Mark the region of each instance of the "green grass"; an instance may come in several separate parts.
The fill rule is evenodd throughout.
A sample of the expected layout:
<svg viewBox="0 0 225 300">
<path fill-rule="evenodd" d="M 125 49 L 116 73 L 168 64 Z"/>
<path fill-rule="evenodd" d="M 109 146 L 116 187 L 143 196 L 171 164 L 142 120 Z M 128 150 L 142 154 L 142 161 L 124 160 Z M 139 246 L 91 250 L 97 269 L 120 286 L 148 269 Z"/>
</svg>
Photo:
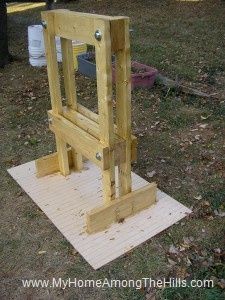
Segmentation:
<svg viewBox="0 0 225 300">
<path fill-rule="evenodd" d="M 191 288 L 189 287 L 185 288 L 182 287 L 178 288 L 165 288 L 161 295 L 161 299 L 166 300 L 181 300 L 186 299 L 205 300 L 222 300 L 224 299 L 224 295 L 220 289 L 218 288 L 212 288 L 208 289 L 202 288 Z"/>
</svg>

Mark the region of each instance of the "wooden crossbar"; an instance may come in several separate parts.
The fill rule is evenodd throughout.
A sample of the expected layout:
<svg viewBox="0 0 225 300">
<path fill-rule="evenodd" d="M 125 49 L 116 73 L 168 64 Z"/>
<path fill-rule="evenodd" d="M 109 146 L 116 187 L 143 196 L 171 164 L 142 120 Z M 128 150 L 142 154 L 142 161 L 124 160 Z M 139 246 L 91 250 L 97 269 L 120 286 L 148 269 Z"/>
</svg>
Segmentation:
<svg viewBox="0 0 225 300">
<path fill-rule="evenodd" d="M 49 27 L 49 33 L 56 36 L 71 40 L 76 39 L 81 40 L 86 43 L 92 45 L 96 45 L 96 40 L 94 36 L 95 31 L 94 31 L 97 26 L 99 30 L 103 30 L 104 25 L 106 22 L 110 24 L 111 41 L 111 46 L 113 51 L 117 51 L 124 48 L 125 41 L 123 32 L 118 35 L 118 33 L 124 20 L 129 18 L 123 16 L 119 17 L 106 16 L 91 14 L 74 12 L 63 9 L 56 10 L 52 10 L 50 16 L 49 12 L 42 12 L 42 20 L 48 23 L 54 17 L 54 26 Z M 102 26 L 98 23 L 102 21 Z"/>
</svg>

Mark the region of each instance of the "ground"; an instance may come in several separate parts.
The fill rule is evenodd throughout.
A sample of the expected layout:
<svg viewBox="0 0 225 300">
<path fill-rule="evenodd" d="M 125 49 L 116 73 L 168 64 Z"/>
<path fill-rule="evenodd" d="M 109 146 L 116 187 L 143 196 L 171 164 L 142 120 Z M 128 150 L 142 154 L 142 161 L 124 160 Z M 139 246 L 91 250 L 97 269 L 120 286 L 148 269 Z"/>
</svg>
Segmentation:
<svg viewBox="0 0 225 300">
<path fill-rule="evenodd" d="M 139 89 L 132 91 L 132 118 L 133 130 L 139 141 L 137 162 L 133 166 L 133 170 L 149 181 L 155 181 L 161 189 L 193 210 L 193 214 L 147 242 L 97 271 L 93 270 L 69 244 L 46 217 L 8 174 L 7 168 L 32 160 L 54 151 L 54 139 L 48 128 L 46 110 L 50 108 L 50 104 L 46 68 L 34 68 L 29 65 L 27 46 L 27 25 L 40 22 L 40 13 L 43 7 L 17 11 L 12 9 L 9 15 L 9 35 L 11 52 L 20 59 L 0 71 L 0 98 L 1 114 L 0 149 L 1 207 L 0 270 L 1 282 L 0 299 L 170 299 L 224 299 L 225 277 L 224 259 L 225 161 L 225 92 L 224 25 L 225 3 L 221 1 L 104 1 L 91 1 L 83 0 L 57 6 L 80 11 L 105 14 L 130 16 L 133 30 L 131 34 L 132 59 L 154 66 L 167 76 L 208 93 L 217 93 L 215 97 L 208 99 L 183 94 L 171 89 L 164 89 L 159 84 L 148 90 Z M 137 279 L 148 277 L 158 279 L 176 277 L 188 279 L 213 279 L 215 284 L 214 288 L 170 288 L 160 289 L 148 288 L 137 290 L 130 288 L 96 289 L 92 288 L 82 289 L 23 289 L 21 283 L 22 278 L 51 279 L 52 277 L 94 279 L 100 278 Z M 77 74 L 79 101 L 96 110 L 95 82 Z"/>
</svg>

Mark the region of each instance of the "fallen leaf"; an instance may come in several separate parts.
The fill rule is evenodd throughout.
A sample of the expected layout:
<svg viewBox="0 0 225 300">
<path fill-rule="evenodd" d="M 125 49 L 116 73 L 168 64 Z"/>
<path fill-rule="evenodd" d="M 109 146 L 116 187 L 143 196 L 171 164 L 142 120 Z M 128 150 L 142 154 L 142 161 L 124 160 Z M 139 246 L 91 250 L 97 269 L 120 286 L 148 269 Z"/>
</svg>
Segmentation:
<svg viewBox="0 0 225 300">
<path fill-rule="evenodd" d="M 38 254 L 41 255 L 46 253 L 46 251 L 40 250 L 42 251 L 38 251 Z"/>
<path fill-rule="evenodd" d="M 203 199 L 202 198 L 202 196 L 200 195 L 196 196 L 195 195 L 194 199 L 199 200 Z"/>
<path fill-rule="evenodd" d="M 200 124 L 199 127 L 205 129 L 208 125 L 209 124 Z"/>
<path fill-rule="evenodd" d="M 214 212 L 216 216 L 225 217 L 225 212 L 222 212 L 218 210 L 214 210 Z"/>
<path fill-rule="evenodd" d="M 179 252 L 178 248 L 177 248 L 172 244 L 171 246 L 170 244 L 169 253 L 174 254 L 178 254 Z"/>
<path fill-rule="evenodd" d="M 201 119 L 204 120 L 208 119 L 211 115 L 207 115 L 209 116 L 201 116 Z"/>
<path fill-rule="evenodd" d="M 169 258 L 168 257 L 168 261 L 171 266 L 175 266 L 177 263 L 173 260 Z"/>
<path fill-rule="evenodd" d="M 151 172 L 147 172 L 147 176 L 151 178 L 152 177 L 156 174 L 156 171 L 154 170 Z"/>
</svg>

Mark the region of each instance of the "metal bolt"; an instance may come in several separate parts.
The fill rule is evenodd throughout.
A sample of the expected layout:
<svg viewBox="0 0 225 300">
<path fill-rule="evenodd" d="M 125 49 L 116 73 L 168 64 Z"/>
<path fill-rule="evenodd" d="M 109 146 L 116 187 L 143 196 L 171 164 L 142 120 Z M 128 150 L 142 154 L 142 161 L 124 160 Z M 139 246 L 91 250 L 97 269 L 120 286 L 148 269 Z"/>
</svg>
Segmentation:
<svg viewBox="0 0 225 300">
<path fill-rule="evenodd" d="M 42 21 L 41 24 L 43 27 L 44 28 L 46 29 L 47 27 L 47 22 L 46 21 Z"/>
<path fill-rule="evenodd" d="M 96 154 L 96 159 L 100 161 L 101 161 L 102 158 L 100 153 L 98 151 Z"/>
<path fill-rule="evenodd" d="M 102 37 L 102 33 L 98 30 L 96 30 L 94 35 L 96 40 L 99 41 L 101 41 Z"/>
</svg>

